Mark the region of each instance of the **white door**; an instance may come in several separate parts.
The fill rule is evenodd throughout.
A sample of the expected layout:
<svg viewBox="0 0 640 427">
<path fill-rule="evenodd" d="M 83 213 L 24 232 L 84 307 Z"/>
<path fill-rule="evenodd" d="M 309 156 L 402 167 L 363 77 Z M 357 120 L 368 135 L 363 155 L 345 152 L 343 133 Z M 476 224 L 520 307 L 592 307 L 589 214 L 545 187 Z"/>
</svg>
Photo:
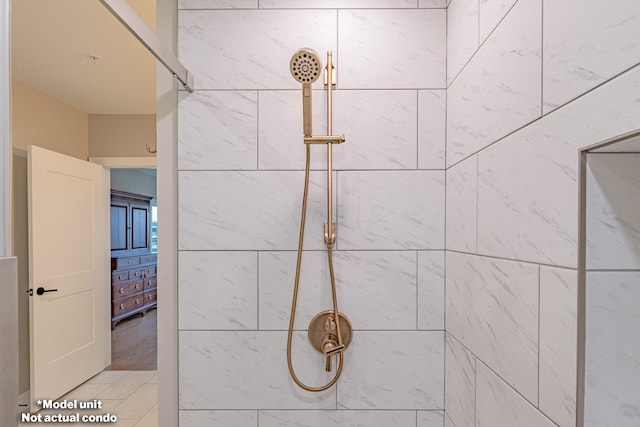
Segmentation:
<svg viewBox="0 0 640 427">
<path fill-rule="evenodd" d="M 29 260 L 30 284 L 33 294 L 30 298 L 30 395 L 32 413 L 40 409 L 34 402 L 44 399 L 56 399 L 98 373 L 110 364 L 110 328 L 109 203 L 109 191 L 110 179 L 107 170 L 101 166 L 30 145 L 28 152 L 29 232 Z M 38 296 L 39 287 L 45 292 Z"/>
</svg>

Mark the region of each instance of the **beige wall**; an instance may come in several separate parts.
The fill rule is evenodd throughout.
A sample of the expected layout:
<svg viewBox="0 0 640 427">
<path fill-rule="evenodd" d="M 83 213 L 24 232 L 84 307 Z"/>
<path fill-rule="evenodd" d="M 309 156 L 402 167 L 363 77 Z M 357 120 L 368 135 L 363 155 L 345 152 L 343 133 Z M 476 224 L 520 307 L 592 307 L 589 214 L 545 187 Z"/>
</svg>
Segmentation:
<svg viewBox="0 0 640 427">
<path fill-rule="evenodd" d="M 156 178 L 155 173 L 149 173 L 143 170 L 135 169 L 111 169 L 111 189 L 149 196 L 155 198 L 157 193 Z"/>
<path fill-rule="evenodd" d="M 156 156 L 147 151 L 145 147 L 148 143 L 154 150 L 156 145 L 156 128 L 155 115 L 89 115 L 89 156 L 94 157 L 129 157 Z"/>
<path fill-rule="evenodd" d="M 78 158 L 87 159 L 89 154 L 88 133 L 88 115 L 62 102 L 16 80 L 12 81 L 12 143 L 14 148 L 26 150 L 27 146 L 32 144 Z"/>
</svg>

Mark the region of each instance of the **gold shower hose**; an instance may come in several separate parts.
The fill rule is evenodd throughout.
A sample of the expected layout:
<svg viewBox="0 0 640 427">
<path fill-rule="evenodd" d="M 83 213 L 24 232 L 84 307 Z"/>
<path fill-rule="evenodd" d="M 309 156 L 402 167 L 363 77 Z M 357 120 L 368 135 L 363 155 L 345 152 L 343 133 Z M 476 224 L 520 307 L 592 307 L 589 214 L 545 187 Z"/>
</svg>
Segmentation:
<svg viewBox="0 0 640 427">
<path fill-rule="evenodd" d="M 318 392 L 326 390 L 336 383 L 340 376 L 343 368 L 343 350 L 339 350 L 339 362 L 336 374 L 333 379 L 323 386 L 317 387 L 312 387 L 305 384 L 296 376 L 292 363 L 292 342 L 294 327 L 295 314 L 296 310 L 300 277 L 303 246 L 304 232 L 306 216 L 309 181 L 310 159 L 310 144 L 306 144 L 306 154 L 305 177 L 299 238 L 295 278 L 290 319 L 288 331 L 287 346 L 287 358 L 288 368 L 291 376 L 298 386 L 310 392 Z M 338 311 L 336 288 L 332 256 L 332 245 L 327 243 L 327 252 L 332 291 L 334 320 L 335 320 L 338 343 L 342 344 Z"/>
</svg>

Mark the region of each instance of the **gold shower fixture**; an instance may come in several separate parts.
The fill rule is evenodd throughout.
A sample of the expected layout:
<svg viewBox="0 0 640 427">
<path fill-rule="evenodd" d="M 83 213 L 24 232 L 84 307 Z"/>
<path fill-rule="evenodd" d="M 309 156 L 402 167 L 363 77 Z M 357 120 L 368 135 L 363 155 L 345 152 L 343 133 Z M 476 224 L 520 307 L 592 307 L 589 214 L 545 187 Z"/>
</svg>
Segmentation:
<svg viewBox="0 0 640 427">
<path fill-rule="evenodd" d="M 338 381 L 344 365 L 344 351 L 350 343 L 352 335 L 352 327 L 347 317 L 339 312 L 333 263 L 333 249 L 336 239 L 336 224 L 333 220 L 332 177 L 332 145 L 345 142 L 345 135 L 332 135 L 332 91 L 336 81 L 336 70 L 332 62 L 332 51 L 327 52 L 327 64 L 324 70 L 324 83 L 327 89 L 327 135 L 317 136 L 312 135 L 312 84 L 320 77 L 321 61 L 317 53 L 311 49 L 303 48 L 294 54 L 290 62 L 290 70 L 293 77 L 302 84 L 303 110 L 303 129 L 306 152 L 305 177 L 300 228 L 295 277 L 287 343 L 287 359 L 290 375 L 296 384 L 307 391 L 316 392 L 326 390 Z M 337 370 L 332 380 L 320 387 L 308 386 L 298 379 L 293 368 L 291 350 L 301 268 L 309 182 L 310 158 L 310 148 L 311 144 L 327 144 L 327 220 L 324 225 L 324 240 L 326 244 L 333 304 L 333 310 L 322 311 L 312 319 L 308 328 L 308 336 L 313 347 L 325 356 L 325 371 L 331 371 L 331 358 L 336 355 L 339 359 Z"/>
</svg>

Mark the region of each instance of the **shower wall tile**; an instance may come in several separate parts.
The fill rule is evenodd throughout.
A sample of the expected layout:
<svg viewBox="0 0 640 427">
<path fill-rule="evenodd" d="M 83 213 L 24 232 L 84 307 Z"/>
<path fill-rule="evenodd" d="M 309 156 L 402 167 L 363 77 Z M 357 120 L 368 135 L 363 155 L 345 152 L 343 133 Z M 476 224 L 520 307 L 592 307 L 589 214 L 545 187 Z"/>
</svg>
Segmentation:
<svg viewBox="0 0 640 427">
<path fill-rule="evenodd" d="M 640 154 L 608 154 L 589 154 L 587 161 L 587 269 L 608 269 L 617 270 L 640 269 L 640 228 L 638 228 L 638 213 L 640 209 Z"/>
<path fill-rule="evenodd" d="M 258 0 L 178 0 L 178 9 L 250 9 L 258 7 Z"/>
<path fill-rule="evenodd" d="M 476 357 L 468 351 L 454 338 L 450 334 L 446 334 L 445 383 L 445 409 L 447 414 L 451 419 L 456 427 L 475 427 L 476 387 Z"/>
<path fill-rule="evenodd" d="M 180 409 L 212 410 L 217 409 L 336 409 L 336 395 L 335 388 L 312 395 L 296 386 L 290 378 L 286 361 L 286 331 L 179 331 L 179 401 Z M 304 382 L 315 384 L 326 384 L 334 374 L 324 372 L 324 357 L 306 342 L 306 333 L 299 332 L 294 335 L 292 355 L 298 376 Z"/>
<path fill-rule="evenodd" d="M 446 11 L 442 9 L 420 9 L 418 10 L 342 10 L 338 12 L 339 51 L 338 87 L 342 89 L 392 89 L 417 88 L 425 89 L 444 88 L 446 77 Z"/>
<path fill-rule="evenodd" d="M 530 402 L 537 404 L 538 396 L 538 266 L 516 262 L 448 252 L 446 270 L 446 326 L 448 332 L 503 378 Z"/>
<path fill-rule="evenodd" d="M 259 108 L 258 112 L 259 130 L 259 169 L 284 170 L 305 170 L 305 151 L 303 125 L 302 96 L 301 90 L 294 91 L 260 91 L 259 96 Z M 326 134 L 326 98 L 323 91 L 315 91 L 312 100 L 312 110 L 313 134 Z M 326 170 L 326 155 L 321 146 L 311 146 L 311 169 L 317 169 Z M 336 151 L 343 148 L 339 147 Z"/>
<path fill-rule="evenodd" d="M 334 266 L 339 306 L 339 310 L 347 316 L 356 330 L 398 330 L 416 329 L 416 253 L 407 251 L 397 252 L 336 251 L 334 255 Z M 262 252 L 259 259 L 260 271 L 259 278 L 260 328 L 287 330 L 291 307 L 290 296 L 294 281 L 296 258 L 296 252 Z M 304 252 L 302 264 L 295 329 L 306 329 L 310 321 L 317 313 L 332 308 L 331 290 L 326 251 Z"/>
<path fill-rule="evenodd" d="M 586 349 L 585 426 L 594 427 L 614 426 L 619 427 L 630 427 L 640 425 L 640 356 L 640 341 L 637 337 L 640 326 L 640 272 L 588 272 L 586 283 Z"/>
<path fill-rule="evenodd" d="M 404 411 L 341 411 L 261 411 L 259 417 L 259 423 L 260 427 L 359 427 L 363 426 L 372 427 L 386 427 L 390 426 L 399 427 L 416 427 L 416 412 Z"/>
<path fill-rule="evenodd" d="M 260 8 L 288 8 L 303 9 L 307 8 L 314 9 L 319 9 L 323 8 L 336 9 L 342 8 L 351 9 L 360 8 L 364 9 L 375 8 L 391 8 L 395 9 L 408 8 L 416 8 L 416 0 L 259 0 Z"/>
<path fill-rule="evenodd" d="M 444 411 L 417 411 L 417 427 L 444 427 Z"/>
<path fill-rule="evenodd" d="M 446 207 L 446 246 L 448 250 L 454 250 L 462 252 L 475 253 L 477 249 L 478 176 L 478 159 L 475 155 L 447 170 Z"/>
<path fill-rule="evenodd" d="M 575 427 L 576 423 L 577 351 L 577 271 L 559 269 L 540 266 L 540 372 L 539 376 L 540 390 L 539 408 L 560 427 Z"/>
<path fill-rule="evenodd" d="M 492 371 L 479 361 L 477 365 L 477 427 L 509 427 L 513 426 L 524 427 L 556 427 L 556 425 L 535 408 Z"/>
<path fill-rule="evenodd" d="M 567 267 L 577 267 L 578 170 L 579 162 L 578 149 L 640 127 L 640 117 L 637 113 L 638 94 L 640 90 L 640 69 L 636 69 L 593 91 L 576 101 L 558 110 L 483 151 L 479 155 L 478 212 L 478 251 L 482 254 Z"/>
<path fill-rule="evenodd" d="M 480 0 L 479 5 L 479 42 L 483 43 L 498 24 L 506 15 L 516 2 L 518 0 Z"/>
<path fill-rule="evenodd" d="M 418 251 L 418 329 L 423 330 L 444 330 L 444 295 L 445 285 L 444 281 L 445 261 L 445 253 L 441 251 Z"/>
<path fill-rule="evenodd" d="M 196 92 L 191 93 L 179 92 L 179 113 L 183 119 L 179 122 L 178 137 L 178 170 L 229 170 L 256 169 L 257 159 L 257 92 Z"/>
<path fill-rule="evenodd" d="M 179 281 L 179 329 L 197 329 L 257 329 L 257 294 L 256 279 L 258 274 L 257 263 L 257 254 L 253 252 L 183 252 L 179 253 L 178 267 Z"/>
<path fill-rule="evenodd" d="M 450 415 L 449 417 L 448 412 L 445 411 L 444 422 L 444 427 L 456 427 L 451 420 Z"/>
<path fill-rule="evenodd" d="M 603 7 L 602 3 L 596 0 L 571 0 L 559 2 L 546 2 L 544 9 L 544 39 L 543 84 L 544 112 L 548 112 L 604 82 L 621 72 L 637 64 L 640 57 L 640 4 L 635 0 L 621 0 L 616 2 L 614 7 Z M 571 19 L 572 24 L 567 26 L 567 19 Z"/>
<path fill-rule="evenodd" d="M 345 355 L 345 365 L 341 380 L 338 386 L 338 409 L 444 409 L 444 332 L 406 332 L 360 331 L 352 337 L 352 343 Z"/>
<path fill-rule="evenodd" d="M 450 84 L 477 50 L 479 45 L 478 40 L 478 0 L 453 0 L 447 10 L 447 83 Z"/>
<path fill-rule="evenodd" d="M 180 59 L 195 77 L 195 89 L 292 89 L 300 86 L 292 77 L 289 70 L 289 62 L 293 54 L 301 47 L 311 46 L 319 53 L 329 50 L 336 51 L 336 10 L 181 10 L 178 14 L 178 23 L 179 35 L 178 39 Z M 315 83 L 319 89 L 322 85 L 321 78 Z"/>
<path fill-rule="evenodd" d="M 444 172 L 437 171 L 372 171 L 368 172 L 338 172 L 337 216 L 338 220 L 338 250 L 356 249 L 432 249 L 436 250 L 444 248 Z"/>
<path fill-rule="evenodd" d="M 419 8 L 446 8 L 448 4 L 447 0 L 419 0 Z"/>
<path fill-rule="evenodd" d="M 181 427 L 223 426 L 228 427 L 258 427 L 258 415 L 257 411 L 179 411 L 179 421 Z"/>
<path fill-rule="evenodd" d="M 420 90 L 418 93 L 418 169 L 444 169 L 446 166 L 445 160 L 446 152 L 446 91 L 442 90 Z"/>
<path fill-rule="evenodd" d="M 418 105 L 416 91 L 337 91 L 334 95 L 334 113 L 333 128 L 335 134 L 344 134 L 346 138 L 345 143 L 333 149 L 334 164 L 336 169 L 415 169 L 417 165 L 417 127 L 418 129 L 417 112 Z"/>
<path fill-rule="evenodd" d="M 499 27 L 475 55 L 473 61 L 468 64 L 449 88 L 447 96 L 447 164 L 452 165 L 483 148 L 541 115 L 541 27 L 542 8 L 541 0 L 520 0 Z"/>
<path fill-rule="evenodd" d="M 304 173 L 295 171 L 251 172 L 179 171 L 179 250 L 297 250 L 302 188 L 304 181 Z M 312 172 L 310 179 L 307 226 L 311 230 L 322 230 L 326 215 L 326 173 Z M 305 249 L 325 249 L 322 233 L 310 233 L 305 240 Z"/>
</svg>

